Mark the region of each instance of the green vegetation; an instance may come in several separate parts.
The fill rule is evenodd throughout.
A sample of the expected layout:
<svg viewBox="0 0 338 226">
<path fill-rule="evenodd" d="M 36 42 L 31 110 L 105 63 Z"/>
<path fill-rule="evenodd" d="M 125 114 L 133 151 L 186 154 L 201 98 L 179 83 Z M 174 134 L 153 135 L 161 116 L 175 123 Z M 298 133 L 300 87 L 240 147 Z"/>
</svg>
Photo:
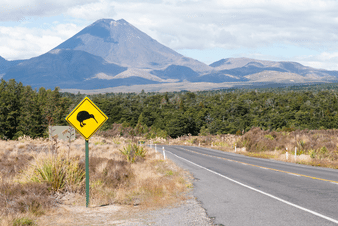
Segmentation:
<svg viewBox="0 0 338 226">
<path fill-rule="evenodd" d="M 258 127 L 264 130 L 289 132 L 306 129 L 329 129 L 338 128 L 338 101 L 337 97 L 338 83 L 327 84 L 285 87 L 281 88 L 255 89 L 228 89 L 213 91 L 190 92 L 186 91 L 165 93 L 113 93 L 93 95 L 89 96 L 93 101 L 109 118 L 100 130 L 108 130 L 113 128 L 114 124 L 122 124 L 119 135 L 124 136 L 128 135 L 132 137 L 141 135 L 147 138 L 161 137 L 165 138 L 169 136 L 173 138 L 189 134 L 193 135 L 222 134 L 233 134 L 242 135 L 253 127 Z M 0 137 L 4 138 L 13 139 L 23 135 L 27 135 L 33 137 L 46 136 L 46 126 L 51 125 L 66 125 L 64 118 L 85 96 L 80 94 L 60 93 L 57 88 L 53 91 L 41 88 L 37 91 L 12 80 L 8 82 L 2 80 L 0 86 Z"/>
<path fill-rule="evenodd" d="M 133 163 L 138 160 L 142 160 L 145 158 L 146 154 L 146 149 L 141 146 L 135 145 L 137 144 L 131 145 L 133 144 L 128 144 L 128 146 L 123 148 L 123 150 L 119 150 L 126 158 L 127 162 L 129 162 Z"/>
<path fill-rule="evenodd" d="M 18 218 L 13 221 L 13 226 L 22 226 L 37 225 L 33 222 L 35 221 L 31 219 L 26 217 L 21 217 L 23 218 Z"/>
<path fill-rule="evenodd" d="M 65 189 L 69 191 L 77 190 L 80 186 L 85 177 L 85 172 L 83 168 L 78 163 L 78 159 L 63 159 L 60 155 L 56 156 L 50 155 L 40 159 L 36 159 L 34 164 L 31 165 L 31 169 L 28 169 L 28 176 L 31 181 L 39 183 L 45 183 L 49 184 L 49 188 L 53 191 L 59 191 Z"/>
<path fill-rule="evenodd" d="M 104 129 L 110 129 L 114 123 L 130 126 L 135 130 L 133 134 L 138 135 L 146 135 L 146 138 L 163 137 L 169 136 L 175 138 L 179 136 L 190 134 L 192 135 L 223 134 L 227 133 L 240 135 L 248 131 L 253 127 L 259 127 L 265 130 L 291 132 L 298 129 L 329 129 L 338 128 L 338 115 L 337 84 L 321 84 L 323 85 L 299 86 L 269 89 L 235 89 L 211 91 L 193 92 L 150 93 L 104 94 L 89 96 L 106 114 L 109 118 Z M 81 100 L 84 96 L 65 93 L 63 95 L 71 98 L 74 104 Z"/>
<path fill-rule="evenodd" d="M 38 91 L 33 89 L 29 86 L 23 86 L 22 83 L 18 83 L 12 79 L 7 82 L 2 79 L 0 85 L 0 138 L 5 139 L 16 139 L 21 136 L 26 135 L 33 138 L 40 137 L 47 137 L 48 135 L 47 129 L 49 125 L 66 125 L 65 117 L 69 112 L 69 107 L 71 103 L 70 99 L 62 97 L 57 87 L 54 91 L 42 89 L 41 87 Z"/>
</svg>

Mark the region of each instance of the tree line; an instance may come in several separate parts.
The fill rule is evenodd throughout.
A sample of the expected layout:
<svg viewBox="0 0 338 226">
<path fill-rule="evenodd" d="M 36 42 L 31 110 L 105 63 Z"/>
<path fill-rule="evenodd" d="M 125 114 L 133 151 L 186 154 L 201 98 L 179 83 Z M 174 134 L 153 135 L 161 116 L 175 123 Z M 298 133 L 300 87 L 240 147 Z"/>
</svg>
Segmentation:
<svg viewBox="0 0 338 226">
<path fill-rule="evenodd" d="M 62 97 L 57 87 L 53 91 L 42 88 L 38 90 L 34 90 L 29 86 L 23 86 L 22 82 L 18 83 L 13 79 L 12 79 L 7 82 L 2 79 L 0 85 L 0 139 L 16 139 L 21 136 L 26 135 L 34 138 L 39 137 L 48 137 L 48 125 L 66 125 L 64 118 L 68 112 L 71 102 L 69 98 Z"/>
<path fill-rule="evenodd" d="M 329 89 L 324 85 L 300 86 L 269 89 L 228 89 L 213 91 L 190 92 L 188 91 L 161 93 L 113 93 L 89 95 L 89 97 L 109 118 L 101 130 L 109 130 L 115 122 L 121 124 L 125 127 L 132 127 L 131 135 L 143 134 L 147 133 L 151 136 L 176 137 L 188 134 L 196 135 L 201 134 L 241 134 L 255 126 L 265 130 L 326 129 L 338 128 L 337 85 L 331 84 Z M 54 91 L 42 89 L 34 90 L 29 86 L 25 86 L 12 80 L 8 82 L 2 80 L 0 87 L 0 134 L 2 138 L 14 139 L 22 135 L 28 135 L 32 137 L 46 136 L 46 129 L 48 125 L 66 125 L 65 117 L 86 96 L 82 94 L 61 93 L 57 87 Z"/>
</svg>

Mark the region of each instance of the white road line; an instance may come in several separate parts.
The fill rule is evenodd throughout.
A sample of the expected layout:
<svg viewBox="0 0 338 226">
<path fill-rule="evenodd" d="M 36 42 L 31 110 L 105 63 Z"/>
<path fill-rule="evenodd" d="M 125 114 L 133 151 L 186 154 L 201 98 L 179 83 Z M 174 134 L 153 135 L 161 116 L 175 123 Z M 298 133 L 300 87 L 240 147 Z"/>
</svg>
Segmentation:
<svg viewBox="0 0 338 226">
<path fill-rule="evenodd" d="M 270 194 L 257 189 L 244 184 L 228 177 L 216 172 L 211 170 L 207 168 L 197 164 L 177 155 L 170 152 L 172 154 L 178 158 L 182 159 L 190 163 L 208 171 L 224 178 L 228 180 L 238 184 L 242 186 L 250 189 L 267 196 L 272 198 L 289 205 L 317 216 L 332 222 L 338 224 L 338 220 L 331 218 L 316 212 L 305 208 L 287 201 Z"/>
<path fill-rule="evenodd" d="M 296 174 L 291 173 L 287 173 L 287 174 L 299 177 L 301 176 Z"/>
</svg>

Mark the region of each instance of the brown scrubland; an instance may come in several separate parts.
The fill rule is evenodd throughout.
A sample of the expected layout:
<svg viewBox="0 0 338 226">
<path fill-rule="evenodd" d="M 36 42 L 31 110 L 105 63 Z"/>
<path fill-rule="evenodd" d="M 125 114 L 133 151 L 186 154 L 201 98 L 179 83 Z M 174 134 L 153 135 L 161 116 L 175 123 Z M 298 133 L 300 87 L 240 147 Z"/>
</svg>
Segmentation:
<svg viewBox="0 0 338 226">
<path fill-rule="evenodd" d="M 0 140 L 0 225 L 43 225 L 42 217 L 51 214 L 61 205 L 78 206 L 85 207 L 85 186 L 84 139 L 80 136 L 74 141 L 63 141 L 55 139 L 32 139 L 28 137 L 21 137 L 17 140 Z M 181 169 L 168 159 L 164 160 L 162 155 L 144 145 L 136 145 L 137 141 L 145 138 L 139 137 L 120 137 L 117 129 L 103 132 L 91 138 L 89 143 L 90 163 L 89 167 L 90 175 L 90 207 L 109 205 L 137 206 L 142 209 L 163 207 L 177 203 L 187 198 L 187 193 L 192 187 L 192 178 L 189 173 Z M 258 128 L 254 128 L 242 135 L 223 134 L 219 135 L 194 136 L 188 135 L 173 139 L 156 138 L 151 140 L 146 140 L 146 144 L 190 145 L 211 148 L 229 152 L 234 152 L 248 156 L 272 159 L 316 166 L 327 167 L 338 169 L 338 145 L 337 130 L 265 131 Z M 295 159 L 295 148 L 297 148 L 297 156 Z"/>
<path fill-rule="evenodd" d="M 228 152 L 234 152 L 248 156 L 272 159 L 290 162 L 295 162 L 299 164 L 305 164 L 315 166 L 327 167 L 331 168 L 338 169 L 338 130 L 306 130 L 284 131 L 265 131 L 256 127 L 241 135 L 224 134 L 220 135 L 194 136 L 184 136 L 174 139 L 170 139 L 168 142 L 173 145 L 191 145 L 212 148 Z M 296 158 L 295 155 L 295 150 L 297 147 Z"/>
<path fill-rule="evenodd" d="M 59 204 L 85 206 L 85 173 L 84 152 L 85 142 L 83 138 L 79 138 L 71 142 L 57 140 L 31 139 L 27 137 L 22 137 L 15 141 L 10 140 L 6 141 L 0 139 L 0 225 L 43 225 L 38 219 L 44 215 L 52 213 Z M 153 208 L 166 206 L 186 199 L 186 192 L 191 189 L 191 176 L 167 159 L 163 161 L 163 156 L 145 146 L 139 146 L 124 138 L 106 138 L 95 136 L 90 139 L 89 145 L 90 197 L 90 207 L 114 204 L 121 205 L 137 206 L 143 208 Z"/>
</svg>

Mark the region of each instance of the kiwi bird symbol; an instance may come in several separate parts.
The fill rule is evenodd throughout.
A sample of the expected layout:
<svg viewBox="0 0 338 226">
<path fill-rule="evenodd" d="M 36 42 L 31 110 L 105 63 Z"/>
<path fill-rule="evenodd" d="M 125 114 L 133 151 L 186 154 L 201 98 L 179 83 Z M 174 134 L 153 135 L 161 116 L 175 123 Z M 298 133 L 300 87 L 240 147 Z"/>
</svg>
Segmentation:
<svg viewBox="0 0 338 226">
<path fill-rule="evenodd" d="M 98 123 L 93 114 L 90 114 L 86 111 L 82 111 L 77 114 L 77 119 L 80 123 L 81 128 L 82 127 L 87 124 L 83 123 L 83 121 L 88 119 L 93 118 L 96 122 L 97 123 Z"/>
</svg>

